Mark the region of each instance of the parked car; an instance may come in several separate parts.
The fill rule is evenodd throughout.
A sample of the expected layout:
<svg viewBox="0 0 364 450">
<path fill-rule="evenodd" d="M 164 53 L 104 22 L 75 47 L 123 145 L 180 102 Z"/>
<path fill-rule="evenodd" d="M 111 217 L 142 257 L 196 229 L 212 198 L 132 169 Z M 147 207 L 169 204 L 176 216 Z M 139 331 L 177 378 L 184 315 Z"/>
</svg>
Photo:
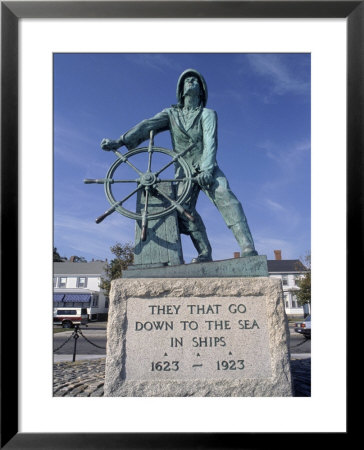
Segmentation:
<svg viewBox="0 0 364 450">
<path fill-rule="evenodd" d="M 75 325 L 83 325 L 87 324 L 88 320 L 87 308 L 54 308 L 53 321 L 54 325 L 62 325 L 63 328 L 71 328 Z"/>
<path fill-rule="evenodd" d="M 294 330 L 294 331 L 303 335 L 307 338 L 310 339 L 311 337 L 311 315 L 308 315 L 304 321 L 302 322 L 295 323 Z"/>
</svg>

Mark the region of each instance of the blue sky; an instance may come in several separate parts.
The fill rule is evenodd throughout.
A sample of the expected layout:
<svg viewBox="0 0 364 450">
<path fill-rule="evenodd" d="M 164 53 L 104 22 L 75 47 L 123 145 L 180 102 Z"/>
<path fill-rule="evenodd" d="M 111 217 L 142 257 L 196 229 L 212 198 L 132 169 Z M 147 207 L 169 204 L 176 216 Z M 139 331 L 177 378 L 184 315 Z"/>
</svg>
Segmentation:
<svg viewBox="0 0 364 450">
<path fill-rule="evenodd" d="M 54 245 L 62 256 L 83 255 L 87 260 L 113 258 L 109 248 L 117 242 L 134 242 L 134 221 L 116 212 L 97 225 L 94 219 L 110 208 L 101 185 L 85 185 L 83 178 L 103 178 L 116 157 L 113 152 L 101 151 L 100 141 L 106 137 L 115 139 L 137 123 L 176 103 L 176 83 L 181 72 L 188 68 L 194 68 L 204 75 L 208 88 L 208 106 L 218 113 L 218 164 L 228 178 L 232 190 L 242 203 L 258 252 L 273 260 L 275 249 L 281 249 L 283 259 L 303 258 L 310 250 L 310 124 L 311 120 L 310 81 L 310 54 L 197 54 L 54 54 Z M 204 220 L 215 260 L 230 258 L 239 247 L 215 206 L 201 193 L 196 207 Z M 189 238 L 183 235 L 182 240 L 185 261 L 189 262 L 196 254 Z M 155 137 L 155 145 L 171 148 L 170 133 L 166 132 Z"/>
</svg>

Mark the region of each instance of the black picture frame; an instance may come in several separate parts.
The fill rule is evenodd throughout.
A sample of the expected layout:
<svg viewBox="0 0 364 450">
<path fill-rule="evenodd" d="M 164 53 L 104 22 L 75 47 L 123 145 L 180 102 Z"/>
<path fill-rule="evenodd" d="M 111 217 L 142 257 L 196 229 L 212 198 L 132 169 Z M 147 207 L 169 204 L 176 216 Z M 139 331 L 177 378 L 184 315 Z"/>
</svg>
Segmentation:
<svg viewBox="0 0 364 450">
<path fill-rule="evenodd" d="M 274 438 L 279 438 L 279 445 L 284 448 L 291 447 L 293 443 L 291 434 L 223 433 L 64 433 L 18 433 L 18 325 L 16 320 L 18 313 L 17 299 L 18 294 L 18 120 L 18 23 L 20 18 L 226 18 L 347 18 L 347 242 L 347 299 L 355 297 L 356 281 L 361 279 L 363 268 L 362 256 L 363 208 L 364 108 L 364 1 L 328 1 L 160 1 L 75 1 L 69 2 L 55 1 L 1 1 L 1 233 L 1 448 L 12 449 L 80 449 L 169 448 L 173 449 L 188 448 L 263 448 Z M 339 446 L 341 440 L 348 437 L 348 432 L 335 434 L 335 441 Z M 11 302 L 6 300 L 11 289 Z M 327 434 L 323 438 L 327 445 Z"/>
</svg>

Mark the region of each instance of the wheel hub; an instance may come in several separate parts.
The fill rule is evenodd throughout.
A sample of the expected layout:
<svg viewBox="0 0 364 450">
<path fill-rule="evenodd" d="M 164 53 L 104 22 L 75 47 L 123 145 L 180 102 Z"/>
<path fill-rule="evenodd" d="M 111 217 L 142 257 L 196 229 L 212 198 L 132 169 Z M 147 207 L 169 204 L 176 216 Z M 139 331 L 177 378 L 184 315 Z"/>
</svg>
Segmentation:
<svg viewBox="0 0 364 450">
<path fill-rule="evenodd" d="M 156 183 L 156 177 L 154 173 L 150 172 L 145 172 L 140 178 L 140 183 L 144 186 L 150 186 Z"/>
</svg>

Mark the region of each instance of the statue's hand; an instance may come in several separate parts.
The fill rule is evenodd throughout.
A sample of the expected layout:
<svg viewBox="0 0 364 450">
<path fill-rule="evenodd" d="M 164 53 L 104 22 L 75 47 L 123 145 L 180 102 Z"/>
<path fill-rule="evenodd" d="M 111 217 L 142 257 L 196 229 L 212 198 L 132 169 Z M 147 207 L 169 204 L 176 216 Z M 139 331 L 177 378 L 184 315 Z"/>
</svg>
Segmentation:
<svg viewBox="0 0 364 450">
<path fill-rule="evenodd" d="M 198 182 L 201 187 L 207 187 L 213 183 L 213 177 L 211 173 L 207 171 L 200 173 L 197 178 L 198 178 Z"/>
<path fill-rule="evenodd" d="M 113 140 L 106 138 L 101 141 L 101 148 L 106 151 L 115 150 L 116 150 L 123 145 L 122 144 L 119 140 Z"/>
</svg>

